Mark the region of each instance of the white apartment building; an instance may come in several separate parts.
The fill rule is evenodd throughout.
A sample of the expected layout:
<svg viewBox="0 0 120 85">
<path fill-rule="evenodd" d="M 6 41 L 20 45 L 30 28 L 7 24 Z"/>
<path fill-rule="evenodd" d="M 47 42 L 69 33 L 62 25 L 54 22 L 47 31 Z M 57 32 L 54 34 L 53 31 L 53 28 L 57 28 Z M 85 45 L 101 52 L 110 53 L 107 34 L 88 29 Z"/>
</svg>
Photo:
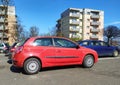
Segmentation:
<svg viewBox="0 0 120 85">
<path fill-rule="evenodd" d="M 7 18 L 6 22 L 4 22 L 5 18 L 5 10 L 3 6 L 1 4 L 0 7 L 0 42 L 4 41 L 5 42 L 9 42 L 7 43 L 11 44 L 15 42 L 15 36 L 16 32 L 15 34 L 16 30 L 16 26 L 15 28 L 17 22 L 16 19 L 15 7 L 13 6 L 8 6 L 7 14 Z M 4 30 L 4 26 L 5 24 L 5 28 Z M 4 31 L 4 36 L 3 34 Z"/>
<path fill-rule="evenodd" d="M 57 31 L 62 33 L 63 36 L 69 38 L 78 38 L 80 40 L 84 40 L 88 39 L 95 40 L 103 40 L 103 36 L 104 20 L 104 12 L 100 10 L 90 9 L 85 8 L 83 9 L 74 8 L 70 8 L 66 10 L 62 13 L 61 14 L 61 18 L 57 21 L 57 25 L 56 25 L 58 30 Z"/>
</svg>

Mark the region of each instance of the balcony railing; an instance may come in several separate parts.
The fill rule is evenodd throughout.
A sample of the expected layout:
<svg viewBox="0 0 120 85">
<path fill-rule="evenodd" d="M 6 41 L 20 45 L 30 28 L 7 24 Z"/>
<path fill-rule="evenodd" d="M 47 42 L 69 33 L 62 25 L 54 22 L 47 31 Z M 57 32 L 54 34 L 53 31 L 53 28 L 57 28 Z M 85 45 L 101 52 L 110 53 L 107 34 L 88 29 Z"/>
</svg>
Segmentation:
<svg viewBox="0 0 120 85">
<path fill-rule="evenodd" d="M 6 12 L 2 11 L 1 10 L 0 15 L 4 15 L 5 13 Z"/>
<path fill-rule="evenodd" d="M 5 28 L 5 29 L 2 27 L 0 27 L 0 30 L 6 30 L 5 31 L 9 29 L 6 27 Z"/>
<path fill-rule="evenodd" d="M 95 40 L 96 39 L 97 41 L 98 37 L 98 36 L 93 35 L 91 36 L 90 37 L 90 38 Z"/>
<path fill-rule="evenodd" d="M 3 27 L 0 27 L 0 30 L 3 30 Z"/>
<path fill-rule="evenodd" d="M 5 36 L 3 37 L 2 33 L 1 35 L 0 33 L 0 39 L 1 37 L 6 38 L 8 38 L 7 35 L 3 35 Z"/>
<path fill-rule="evenodd" d="M 97 22 L 94 21 L 90 23 L 92 24 L 91 25 L 97 26 L 100 25 L 100 22 L 96 21 Z"/>
<path fill-rule="evenodd" d="M 4 19 L 0 19 L 0 22 L 4 22 Z"/>
<path fill-rule="evenodd" d="M 90 29 L 91 32 L 99 32 L 100 31 L 97 27 L 96 29 L 94 28 Z"/>
<path fill-rule="evenodd" d="M 81 24 L 80 23 L 79 21 L 71 21 L 70 24 L 77 25 Z"/>
<path fill-rule="evenodd" d="M 80 28 L 71 28 L 68 30 L 75 32 L 79 32 Z"/>
<path fill-rule="evenodd" d="M 78 35 L 72 35 L 72 38 L 80 38 L 80 36 Z"/>
<path fill-rule="evenodd" d="M 99 19 L 101 17 L 98 15 L 91 15 L 91 18 L 95 19 Z"/>
<path fill-rule="evenodd" d="M 76 13 L 70 13 L 70 17 L 78 17 L 79 19 L 80 15 L 79 13 L 74 14 Z"/>
</svg>

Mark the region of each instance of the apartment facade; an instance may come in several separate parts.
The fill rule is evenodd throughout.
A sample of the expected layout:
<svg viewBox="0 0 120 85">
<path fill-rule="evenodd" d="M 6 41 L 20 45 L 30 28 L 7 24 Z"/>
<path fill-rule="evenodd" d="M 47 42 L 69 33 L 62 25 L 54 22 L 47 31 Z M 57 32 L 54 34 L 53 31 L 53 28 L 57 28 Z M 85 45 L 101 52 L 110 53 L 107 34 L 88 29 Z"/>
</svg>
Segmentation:
<svg viewBox="0 0 120 85">
<path fill-rule="evenodd" d="M 103 36 L 104 20 L 104 12 L 100 10 L 90 9 L 84 8 L 86 9 L 70 8 L 66 10 L 62 13 L 61 12 L 61 17 L 57 22 L 57 33 L 61 33 L 64 37 L 71 38 L 78 38 L 80 40 L 84 40 L 88 39 L 95 40 L 103 40 Z"/>
<path fill-rule="evenodd" d="M 15 36 L 16 32 L 16 22 L 17 24 L 16 18 L 15 7 L 13 6 L 8 6 L 7 15 L 6 22 L 5 19 L 5 10 L 3 6 L 1 4 L 0 9 L 0 42 L 6 42 L 10 44 L 14 43 L 16 38 Z"/>
</svg>

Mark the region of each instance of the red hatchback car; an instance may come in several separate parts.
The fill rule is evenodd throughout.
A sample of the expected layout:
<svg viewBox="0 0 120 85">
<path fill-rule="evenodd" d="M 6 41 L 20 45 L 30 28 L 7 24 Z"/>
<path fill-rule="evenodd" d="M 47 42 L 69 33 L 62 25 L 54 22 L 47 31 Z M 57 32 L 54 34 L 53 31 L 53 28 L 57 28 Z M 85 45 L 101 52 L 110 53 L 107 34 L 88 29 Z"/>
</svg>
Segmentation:
<svg viewBox="0 0 120 85">
<path fill-rule="evenodd" d="M 96 51 L 83 47 L 80 46 L 76 43 L 66 38 L 59 37 L 55 37 L 51 36 L 53 37 L 34 37 L 28 38 L 25 42 L 20 45 L 22 46 L 17 47 L 14 52 L 12 56 L 13 64 L 14 66 L 18 67 L 23 68 L 26 73 L 29 74 L 33 74 L 37 73 L 42 69 L 40 68 L 56 66 L 73 65 L 80 65 L 82 64 L 85 68 L 89 68 L 93 66 L 98 60 L 98 53 L 97 55 Z"/>
</svg>

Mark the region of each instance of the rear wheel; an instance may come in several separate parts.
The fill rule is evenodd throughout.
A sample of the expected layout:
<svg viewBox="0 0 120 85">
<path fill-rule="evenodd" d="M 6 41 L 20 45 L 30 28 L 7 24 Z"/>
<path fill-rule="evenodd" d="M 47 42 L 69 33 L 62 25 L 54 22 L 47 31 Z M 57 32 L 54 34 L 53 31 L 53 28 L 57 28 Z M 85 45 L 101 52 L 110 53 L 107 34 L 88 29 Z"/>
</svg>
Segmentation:
<svg viewBox="0 0 120 85">
<path fill-rule="evenodd" d="M 83 67 L 87 68 L 91 68 L 94 64 L 94 57 L 92 55 L 88 55 L 86 56 L 85 57 L 83 63 Z"/>
<path fill-rule="evenodd" d="M 119 53 L 116 49 L 113 53 L 113 56 L 116 57 L 120 54 Z"/>
<path fill-rule="evenodd" d="M 24 64 L 24 68 L 23 66 L 25 73 L 30 74 L 35 74 L 39 72 L 41 68 L 41 64 L 39 60 L 35 58 L 31 58 L 27 60 L 26 60 Z"/>
</svg>

